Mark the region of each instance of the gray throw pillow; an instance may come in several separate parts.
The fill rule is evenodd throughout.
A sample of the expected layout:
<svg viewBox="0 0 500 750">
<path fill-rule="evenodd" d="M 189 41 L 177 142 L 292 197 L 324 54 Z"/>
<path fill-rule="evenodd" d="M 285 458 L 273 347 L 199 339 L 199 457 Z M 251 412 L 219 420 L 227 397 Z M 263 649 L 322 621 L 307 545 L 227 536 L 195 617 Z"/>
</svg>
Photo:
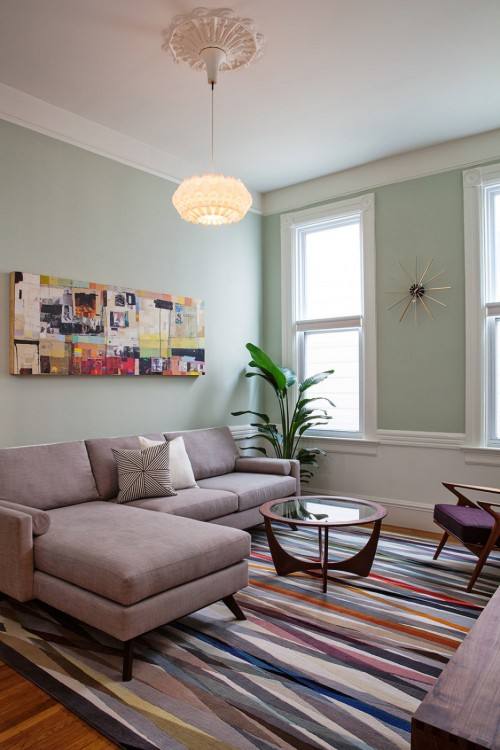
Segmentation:
<svg viewBox="0 0 500 750">
<path fill-rule="evenodd" d="M 165 443 L 143 449 L 112 449 L 118 469 L 118 476 L 119 492 L 116 502 L 121 503 L 152 497 L 171 496 L 176 495 L 172 482 L 169 466 L 169 444 Z"/>
</svg>

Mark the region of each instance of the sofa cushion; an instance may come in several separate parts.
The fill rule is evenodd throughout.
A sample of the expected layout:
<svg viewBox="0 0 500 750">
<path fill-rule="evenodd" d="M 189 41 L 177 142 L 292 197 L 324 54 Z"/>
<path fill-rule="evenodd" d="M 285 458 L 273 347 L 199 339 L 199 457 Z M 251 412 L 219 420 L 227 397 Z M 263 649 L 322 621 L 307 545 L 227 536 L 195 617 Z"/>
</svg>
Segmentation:
<svg viewBox="0 0 500 750">
<path fill-rule="evenodd" d="M 216 477 L 200 480 L 199 484 L 200 488 L 225 490 L 237 494 L 239 499 L 238 510 L 243 511 L 260 505 L 267 501 L 289 496 L 296 493 L 296 481 L 294 477 L 290 477 L 253 473 L 235 472 Z"/>
<path fill-rule="evenodd" d="M 160 495 L 174 496 L 176 494 L 172 483 L 169 465 L 169 444 L 163 441 L 149 447 L 140 449 L 112 449 L 118 469 L 118 481 L 120 490 L 116 502 L 123 503 L 144 498 L 156 497 Z"/>
<path fill-rule="evenodd" d="M 97 499 L 98 495 L 84 441 L 0 449 L 0 486 L 2 496 L 15 503 L 45 510 Z"/>
<path fill-rule="evenodd" d="M 126 437 L 101 438 L 86 440 L 85 444 L 100 498 L 107 499 L 115 498 L 119 491 L 117 466 L 111 449 L 140 449 L 139 436 L 124 436 Z M 160 441 L 164 440 L 162 434 L 151 434 L 146 436 L 150 439 Z"/>
<path fill-rule="evenodd" d="M 176 497 L 159 497 L 134 501 L 128 505 L 155 511 L 177 515 L 202 521 L 209 521 L 218 517 L 237 512 L 238 508 L 238 499 L 235 494 L 219 490 L 213 490 L 197 488 L 178 490 Z"/>
<path fill-rule="evenodd" d="M 494 518 L 483 509 L 447 504 L 437 504 L 434 509 L 434 518 L 438 523 L 464 542 L 472 544 L 482 544 L 486 542 L 494 524 Z"/>
<path fill-rule="evenodd" d="M 101 501 L 50 511 L 51 521 L 48 533 L 34 539 L 34 553 L 35 569 L 61 579 L 123 605 L 130 605 L 151 596 L 225 568 L 248 556 L 250 548 L 250 538 L 247 533 L 194 520 Z"/>
<path fill-rule="evenodd" d="M 238 450 L 230 429 L 226 427 L 213 428 L 180 432 L 171 432 L 165 433 L 165 438 L 169 441 L 177 437 L 182 436 L 193 469 L 195 480 L 221 475 L 234 471 L 236 457 L 238 456 Z"/>
</svg>

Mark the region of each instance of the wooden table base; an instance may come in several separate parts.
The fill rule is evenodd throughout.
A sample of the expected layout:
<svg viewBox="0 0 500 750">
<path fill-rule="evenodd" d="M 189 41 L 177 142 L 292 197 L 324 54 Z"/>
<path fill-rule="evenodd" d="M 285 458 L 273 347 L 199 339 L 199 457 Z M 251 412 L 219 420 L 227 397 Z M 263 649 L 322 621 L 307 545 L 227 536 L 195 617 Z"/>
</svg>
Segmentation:
<svg viewBox="0 0 500 750">
<path fill-rule="evenodd" d="M 287 575 L 291 572 L 320 570 L 322 574 L 323 592 L 327 592 L 328 578 L 328 570 L 341 570 L 354 573 L 361 576 L 367 576 L 370 572 L 377 548 L 382 520 L 373 521 L 373 530 L 366 544 L 361 550 L 351 557 L 338 562 L 329 562 L 329 526 L 318 526 L 319 546 L 319 560 L 309 560 L 292 556 L 282 547 L 275 536 L 270 518 L 265 518 L 264 522 L 271 554 L 276 571 L 278 575 Z"/>
</svg>

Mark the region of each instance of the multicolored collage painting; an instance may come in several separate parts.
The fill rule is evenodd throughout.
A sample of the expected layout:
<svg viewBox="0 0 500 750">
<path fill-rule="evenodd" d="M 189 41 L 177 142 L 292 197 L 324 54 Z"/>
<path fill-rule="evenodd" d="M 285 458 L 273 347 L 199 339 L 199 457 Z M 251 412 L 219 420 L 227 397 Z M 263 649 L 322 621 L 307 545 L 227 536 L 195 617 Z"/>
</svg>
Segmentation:
<svg viewBox="0 0 500 750">
<path fill-rule="evenodd" d="M 10 372 L 16 375 L 123 375 L 198 376 L 205 374 L 204 302 L 191 298 L 42 275 L 14 272 L 11 276 L 11 325 Z"/>
</svg>

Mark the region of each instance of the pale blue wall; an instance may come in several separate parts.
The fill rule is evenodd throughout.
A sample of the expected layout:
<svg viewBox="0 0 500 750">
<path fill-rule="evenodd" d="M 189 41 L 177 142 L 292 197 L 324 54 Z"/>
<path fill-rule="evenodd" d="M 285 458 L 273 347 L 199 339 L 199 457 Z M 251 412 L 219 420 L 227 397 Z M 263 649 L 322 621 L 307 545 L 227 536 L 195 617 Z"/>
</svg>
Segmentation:
<svg viewBox="0 0 500 750">
<path fill-rule="evenodd" d="M 461 171 L 457 170 L 381 187 L 374 190 L 375 200 L 378 379 L 378 427 L 382 429 L 449 432 L 463 432 L 465 423 L 465 353 L 463 203 Z M 437 272 L 443 268 L 447 271 L 441 279 L 453 289 L 441 296 L 449 307 L 435 310 L 436 320 L 423 319 L 415 326 L 411 320 L 399 324 L 397 311 L 386 310 L 394 296 L 386 291 L 404 287 L 406 279 L 398 264 L 399 259 L 407 268 L 414 267 L 416 255 L 421 261 L 432 258 Z M 281 358 L 280 219 L 278 215 L 265 217 L 263 225 L 264 293 L 264 346 L 274 357 Z"/>
<path fill-rule="evenodd" d="M 11 124 L 0 122 L 0 276 L 1 286 L 0 367 L 0 446 L 220 424 L 237 421 L 228 416 L 232 408 L 258 405 L 252 382 L 241 377 L 247 359 L 243 344 L 248 340 L 260 342 L 262 301 L 261 288 L 261 220 L 251 213 L 239 224 L 223 228 L 194 227 L 180 220 L 171 204 L 172 183 Z M 8 373 L 8 273 L 14 269 L 202 297 L 206 303 L 206 344 L 208 375 L 197 379 L 141 377 L 137 378 L 12 377 Z"/>
</svg>

